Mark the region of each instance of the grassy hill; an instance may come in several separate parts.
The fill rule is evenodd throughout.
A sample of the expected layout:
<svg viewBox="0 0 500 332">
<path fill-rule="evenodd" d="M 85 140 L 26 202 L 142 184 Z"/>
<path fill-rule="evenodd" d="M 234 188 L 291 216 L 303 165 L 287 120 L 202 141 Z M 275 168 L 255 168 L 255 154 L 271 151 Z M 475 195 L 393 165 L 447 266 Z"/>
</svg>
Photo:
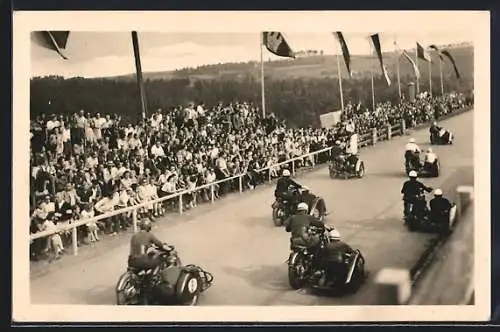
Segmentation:
<svg viewBox="0 0 500 332">
<path fill-rule="evenodd" d="M 161 72 L 144 72 L 144 80 L 160 80 L 183 79 L 187 78 L 193 81 L 214 80 L 218 79 L 229 80 L 244 80 L 250 78 L 259 79 L 260 71 L 260 63 L 254 61 L 243 63 L 228 63 L 202 66 L 195 68 L 187 68 L 173 71 Z M 337 67 L 336 56 L 330 55 L 314 55 L 314 56 L 265 62 L 265 75 L 267 79 L 279 79 L 300 78 L 304 79 L 333 78 L 337 78 Z M 449 50 L 455 60 L 463 80 L 467 81 L 473 79 L 474 48 L 471 44 L 464 43 L 452 45 L 441 45 L 440 48 Z M 351 64 L 353 79 L 362 79 L 370 76 L 372 69 L 377 77 L 381 75 L 377 59 L 372 56 L 353 55 L 351 59 Z M 396 76 L 396 61 L 394 52 L 383 53 L 384 63 L 391 76 Z M 400 77 L 413 78 L 413 70 L 410 63 L 405 59 L 400 57 Z M 443 65 L 443 76 L 450 78 L 455 76 L 451 63 L 446 59 Z M 419 67 L 422 76 L 421 80 L 428 80 L 428 64 L 419 60 Z M 129 74 L 106 78 L 121 81 L 135 81 L 135 74 Z M 431 71 L 433 77 L 439 77 L 439 61 L 434 61 Z M 343 77 L 347 77 L 347 71 L 341 59 L 341 69 Z M 415 50 L 407 50 L 413 58 Z"/>
</svg>

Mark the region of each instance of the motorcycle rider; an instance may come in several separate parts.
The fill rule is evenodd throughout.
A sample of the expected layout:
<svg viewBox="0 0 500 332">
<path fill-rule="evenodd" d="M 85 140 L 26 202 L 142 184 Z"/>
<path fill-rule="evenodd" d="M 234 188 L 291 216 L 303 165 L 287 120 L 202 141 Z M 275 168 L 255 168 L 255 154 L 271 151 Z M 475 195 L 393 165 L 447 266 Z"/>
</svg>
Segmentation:
<svg viewBox="0 0 500 332">
<path fill-rule="evenodd" d="M 434 192 L 434 198 L 430 200 L 429 204 L 430 208 L 430 214 L 431 220 L 439 223 L 447 221 L 449 214 L 452 205 L 449 200 L 444 197 L 442 190 L 438 188 Z"/>
<path fill-rule="evenodd" d="M 302 202 L 297 205 L 297 213 L 293 215 L 285 221 L 285 230 L 291 234 L 290 242 L 292 251 L 296 246 L 304 246 L 311 247 L 317 245 L 319 242 L 319 236 L 310 234 L 306 231 L 311 224 L 320 223 L 316 218 L 308 214 L 309 207 L 306 203 Z"/>
<path fill-rule="evenodd" d="M 401 190 L 401 194 L 403 194 L 404 208 L 404 217 L 407 218 L 408 214 L 411 204 L 413 204 L 418 196 L 422 191 L 431 192 L 433 189 L 424 185 L 423 183 L 417 180 L 418 175 L 416 171 L 413 170 L 409 172 L 409 180 L 405 181 Z"/>
<path fill-rule="evenodd" d="M 296 204 L 295 200 L 298 199 L 290 190 L 291 187 L 297 189 L 301 189 L 305 187 L 296 182 L 290 178 L 291 175 L 289 170 L 285 169 L 282 173 L 282 177 L 280 177 L 277 181 L 275 192 L 275 197 L 291 203 Z"/>
<path fill-rule="evenodd" d="M 419 166 L 420 162 L 420 158 L 419 155 L 422 150 L 420 148 L 415 142 L 415 138 L 410 138 L 408 143 L 405 146 L 405 159 L 407 164 L 409 163 L 414 165 L 418 164 Z"/>
<path fill-rule="evenodd" d="M 153 269 L 160 265 L 162 261 L 157 253 L 150 255 L 148 254 L 147 250 L 153 245 L 166 251 L 169 252 L 173 250 L 173 246 L 166 245 L 159 240 L 155 235 L 151 233 L 151 222 L 147 219 L 139 223 L 140 230 L 132 236 L 130 243 L 130 253 L 128 259 L 128 265 L 133 268 L 141 270 Z"/>
<path fill-rule="evenodd" d="M 434 121 L 429 129 L 431 135 L 435 135 L 433 136 L 438 137 L 439 133 L 441 129 L 442 128 L 438 126 L 436 121 Z"/>
</svg>

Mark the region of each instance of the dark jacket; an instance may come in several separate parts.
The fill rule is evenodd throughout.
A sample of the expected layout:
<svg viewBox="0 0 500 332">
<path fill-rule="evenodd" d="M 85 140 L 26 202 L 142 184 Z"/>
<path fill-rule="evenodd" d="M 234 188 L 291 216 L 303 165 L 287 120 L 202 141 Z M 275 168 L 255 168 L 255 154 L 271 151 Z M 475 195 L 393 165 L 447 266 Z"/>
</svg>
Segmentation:
<svg viewBox="0 0 500 332">
<path fill-rule="evenodd" d="M 424 191 L 428 192 L 432 192 L 432 188 L 426 186 L 422 183 L 417 180 L 413 180 L 411 179 L 406 181 L 405 182 L 401 190 L 401 194 L 403 194 L 403 198 L 404 200 L 413 199 L 420 193 Z"/>
<path fill-rule="evenodd" d="M 429 203 L 430 209 L 432 214 L 437 215 L 447 212 L 451 209 L 452 206 L 448 199 L 447 199 L 443 197 L 436 197 L 429 201 Z"/>
<path fill-rule="evenodd" d="M 288 191 L 290 186 L 298 189 L 302 187 L 301 185 L 297 183 L 289 177 L 282 177 L 278 179 L 275 192 L 279 194 L 284 193 Z"/>
</svg>

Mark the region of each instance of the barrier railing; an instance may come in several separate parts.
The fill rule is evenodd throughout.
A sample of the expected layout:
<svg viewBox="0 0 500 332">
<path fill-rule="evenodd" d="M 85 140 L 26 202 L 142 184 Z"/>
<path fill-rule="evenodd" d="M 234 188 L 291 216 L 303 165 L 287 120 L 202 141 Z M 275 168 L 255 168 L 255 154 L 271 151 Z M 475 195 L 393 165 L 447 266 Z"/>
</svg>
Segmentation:
<svg viewBox="0 0 500 332">
<path fill-rule="evenodd" d="M 120 209 L 94 217 L 70 222 L 66 224 L 58 224 L 56 228 L 35 233 L 30 235 L 30 241 L 51 236 L 58 233 L 71 230 L 72 234 L 72 250 L 74 255 L 78 255 L 78 239 L 77 228 L 84 225 L 106 219 L 132 211 L 132 226 L 135 233 L 137 230 L 137 210 L 159 203 L 178 198 L 178 211 L 181 216 L 183 213 L 183 196 L 195 193 L 204 189 L 210 189 L 210 203 L 214 203 L 215 199 L 215 186 L 238 179 L 239 193 L 243 193 L 243 179 L 249 173 L 243 173 L 196 187 L 191 189 L 182 190 L 173 194 L 154 200 L 149 201 L 132 206 Z M 358 147 L 361 148 L 370 145 L 376 144 L 379 138 L 391 139 L 393 136 L 402 135 L 406 132 L 406 126 L 404 120 L 394 125 L 388 125 L 381 130 L 380 136 L 375 128 L 368 132 L 358 135 Z M 258 174 L 269 170 L 268 181 L 272 180 L 270 170 L 284 165 L 291 164 L 291 172 L 294 176 L 296 172 L 296 161 L 303 160 L 309 157 L 313 157 L 315 166 L 318 155 L 330 151 L 331 147 L 323 149 L 292 158 L 276 164 L 262 168 L 256 171 Z M 453 114 L 461 113 L 458 111 Z"/>
</svg>

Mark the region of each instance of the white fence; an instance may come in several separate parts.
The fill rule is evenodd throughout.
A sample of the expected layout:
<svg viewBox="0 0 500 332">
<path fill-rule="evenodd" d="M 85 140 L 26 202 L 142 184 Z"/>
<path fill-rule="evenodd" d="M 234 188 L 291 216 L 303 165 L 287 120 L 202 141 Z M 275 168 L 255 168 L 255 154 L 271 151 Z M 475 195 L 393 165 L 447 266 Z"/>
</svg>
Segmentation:
<svg viewBox="0 0 500 332">
<path fill-rule="evenodd" d="M 72 247 L 74 256 L 78 254 L 77 228 L 83 225 L 101 220 L 132 211 L 132 221 L 134 233 L 137 231 L 137 210 L 151 205 L 152 204 L 163 202 L 170 200 L 177 199 L 178 203 L 179 214 L 183 215 L 183 196 L 204 189 L 210 188 L 210 202 L 213 203 L 215 199 L 214 186 L 238 179 L 239 185 L 239 193 L 243 193 L 243 179 L 247 173 L 233 176 L 188 190 L 184 190 L 161 198 L 136 205 L 116 210 L 112 212 L 100 215 L 96 217 L 74 221 L 66 224 L 58 224 L 56 228 L 36 233 L 30 235 L 30 240 L 48 237 L 54 234 L 71 230 L 72 232 Z M 401 135 L 406 132 L 405 123 L 403 122 L 392 126 L 389 125 L 379 132 L 375 129 L 367 133 L 358 136 L 358 147 L 363 147 L 375 144 L 379 141 L 391 139 L 394 136 Z M 295 160 L 303 160 L 309 157 L 313 157 L 313 165 L 315 165 L 319 154 L 328 152 L 332 149 L 329 147 L 324 149 L 293 158 L 280 163 L 257 170 L 258 173 L 278 167 L 282 165 L 291 164 L 291 170 L 292 176 L 296 174 Z M 268 181 L 272 181 L 271 172 L 268 172 Z M 454 112 L 455 114 L 461 112 Z"/>
</svg>

